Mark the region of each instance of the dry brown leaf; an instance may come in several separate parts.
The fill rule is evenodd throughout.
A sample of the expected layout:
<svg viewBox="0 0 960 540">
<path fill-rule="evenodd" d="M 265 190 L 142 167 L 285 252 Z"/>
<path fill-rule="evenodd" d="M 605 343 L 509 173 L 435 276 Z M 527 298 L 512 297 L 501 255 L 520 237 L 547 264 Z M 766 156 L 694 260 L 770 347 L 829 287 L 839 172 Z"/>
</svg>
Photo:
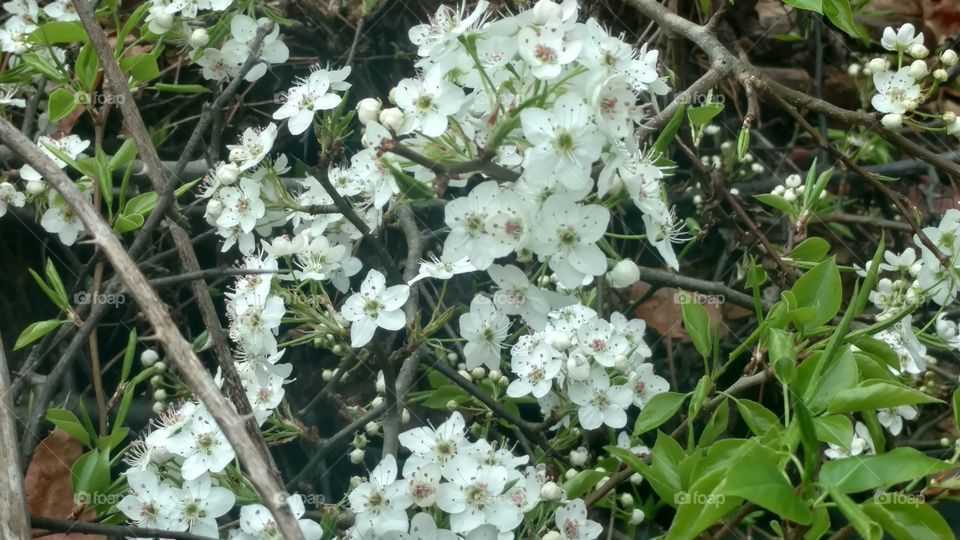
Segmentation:
<svg viewBox="0 0 960 540">
<path fill-rule="evenodd" d="M 926 27 L 934 36 L 934 40 L 936 44 L 942 43 L 946 40 L 956 35 L 960 30 L 960 4 L 955 0 L 923 0 L 923 16 Z"/>
<path fill-rule="evenodd" d="M 83 452 L 82 444 L 60 429 L 56 429 L 39 444 L 31 460 L 24 480 L 29 512 L 33 516 L 61 519 L 67 518 L 73 513 L 75 506 L 71 478 L 71 467 Z M 53 534 L 42 537 L 51 540 L 106 540 L 105 536 L 80 534 Z M 78 518 L 82 521 L 88 521 L 94 517 L 91 512 Z"/>
<path fill-rule="evenodd" d="M 679 290 L 672 288 L 660 288 L 645 302 L 634 311 L 634 316 L 643 319 L 647 325 L 665 338 L 668 337 L 688 343 L 691 339 L 683 326 L 681 305 L 678 300 Z M 707 301 L 701 303 L 705 308 L 713 327 L 722 321 L 721 311 L 718 303 Z M 651 288 L 647 282 L 638 282 L 630 288 L 630 301 L 632 302 L 640 298 Z M 726 333 L 725 325 L 720 324 L 721 333 Z"/>
</svg>

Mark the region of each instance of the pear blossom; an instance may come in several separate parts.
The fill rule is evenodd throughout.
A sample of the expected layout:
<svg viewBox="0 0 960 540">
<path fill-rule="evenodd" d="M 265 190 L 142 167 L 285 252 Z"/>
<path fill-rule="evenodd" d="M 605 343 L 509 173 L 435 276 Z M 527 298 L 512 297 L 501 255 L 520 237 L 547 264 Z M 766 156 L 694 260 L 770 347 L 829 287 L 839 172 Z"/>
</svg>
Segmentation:
<svg viewBox="0 0 960 540">
<path fill-rule="evenodd" d="M 575 381 L 570 384 L 568 390 L 571 401 L 579 406 L 578 413 L 580 424 L 583 428 L 589 430 L 596 429 L 604 424 L 615 429 L 623 428 L 627 421 L 626 409 L 631 405 L 633 398 L 631 389 L 625 386 L 611 386 L 609 378 L 605 370 L 600 365 L 596 365 L 591 368 L 588 379 L 584 381 Z"/>
<path fill-rule="evenodd" d="M 564 186 L 571 190 L 581 189 L 590 182 L 590 170 L 592 165 L 601 155 L 603 139 L 599 131 L 590 119 L 590 111 L 583 99 L 573 94 L 565 94 L 556 100 L 550 110 L 535 108 L 524 109 L 521 114 L 522 133 L 533 146 L 526 154 L 524 161 L 525 170 L 553 177 Z"/>
<path fill-rule="evenodd" d="M 405 79 L 397 85 L 395 96 L 397 105 L 403 110 L 404 120 L 399 130 L 402 135 L 416 130 L 429 137 L 438 137 L 446 131 L 449 117 L 459 110 L 465 99 L 463 92 L 459 87 L 443 79 L 439 73 L 431 73 L 422 79 Z"/>
<path fill-rule="evenodd" d="M 891 51 L 902 52 L 909 50 L 913 45 L 923 45 L 924 38 L 922 33 L 917 34 L 914 26 L 910 23 L 906 23 L 896 30 L 891 27 L 884 28 L 881 43 L 884 49 Z"/>
<path fill-rule="evenodd" d="M 336 108 L 343 98 L 335 92 L 342 92 L 348 89 L 350 85 L 344 81 L 351 71 L 350 66 L 339 70 L 330 71 L 323 69 L 315 68 L 308 77 L 302 79 L 286 93 L 284 104 L 274 112 L 273 119 L 277 120 L 288 119 L 288 128 L 292 134 L 298 135 L 304 132 L 310 126 L 316 112 Z"/>
<path fill-rule="evenodd" d="M 492 300 L 482 295 L 476 295 L 470 305 L 470 312 L 461 316 L 459 322 L 461 335 L 468 341 L 464 347 L 464 353 L 467 369 L 473 369 L 482 365 L 491 370 L 500 369 L 500 350 L 503 342 L 509 334 L 510 322 L 508 318 L 496 308 Z"/>
<path fill-rule="evenodd" d="M 9 207 L 23 207 L 26 198 L 22 192 L 17 191 L 14 185 L 6 182 L 0 184 L 0 217 L 6 214 Z"/>
<path fill-rule="evenodd" d="M 408 528 L 408 520 L 405 510 L 413 502 L 405 492 L 401 483 L 396 483 L 398 468 L 394 456 L 388 454 L 370 474 L 368 481 L 360 485 L 350 493 L 349 500 L 352 511 L 356 514 L 356 525 L 359 532 L 364 535 L 369 531 L 381 536 L 389 531 L 402 531 Z"/>
<path fill-rule="evenodd" d="M 598 523 L 588 519 L 586 507 L 582 499 L 574 499 L 556 511 L 555 516 L 555 523 L 560 534 L 559 537 L 563 540 L 592 540 L 598 537 L 603 531 L 602 526 Z"/>
<path fill-rule="evenodd" d="M 252 504 L 241 507 L 239 525 L 241 530 L 232 538 L 236 540 L 281 540 L 279 529 L 270 512 L 266 507 L 260 504 Z M 302 497 L 298 493 L 286 498 L 286 502 L 297 521 L 306 540 L 320 540 L 323 535 L 323 530 L 319 524 L 310 519 L 302 518 L 305 508 Z"/>
<path fill-rule="evenodd" d="M 580 205 L 573 197 L 565 195 L 553 195 L 545 201 L 537 220 L 540 226 L 534 233 L 534 251 L 543 258 L 548 258 L 551 269 L 556 272 L 560 282 L 564 287 L 574 288 L 580 285 L 586 276 L 598 276 L 603 274 L 607 267 L 606 257 L 596 244 L 603 236 L 611 215 L 608 210 L 598 205 Z"/>
<path fill-rule="evenodd" d="M 343 305 L 342 312 L 344 318 L 352 322 L 350 331 L 352 347 L 359 348 L 369 343 L 378 327 L 394 331 L 403 328 L 407 320 L 401 308 L 409 296 L 409 285 L 403 284 L 386 287 L 385 277 L 379 271 L 371 269 L 363 281 L 359 292 L 349 297 Z"/>
</svg>

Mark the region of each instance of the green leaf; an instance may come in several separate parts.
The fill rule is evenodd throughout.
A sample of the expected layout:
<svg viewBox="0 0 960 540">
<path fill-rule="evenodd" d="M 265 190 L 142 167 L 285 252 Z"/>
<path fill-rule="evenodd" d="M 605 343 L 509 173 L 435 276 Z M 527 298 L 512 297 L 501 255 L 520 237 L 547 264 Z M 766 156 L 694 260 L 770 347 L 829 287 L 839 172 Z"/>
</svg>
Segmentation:
<svg viewBox="0 0 960 540">
<path fill-rule="evenodd" d="M 56 89 L 50 94 L 48 104 L 48 111 L 51 122 L 55 123 L 70 115 L 73 111 L 79 105 L 74 93 L 62 87 Z"/>
<path fill-rule="evenodd" d="M 823 0 L 823 12 L 832 23 L 852 37 L 862 39 L 869 38 L 863 28 L 856 24 L 849 0 Z"/>
<path fill-rule="evenodd" d="M 87 35 L 81 23 L 77 22 L 51 21 L 45 23 L 31 33 L 27 41 L 36 44 L 59 44 L 87 42 Z"/>
<path fill-rule="evenodd" d="M 39 74 L 50 80 L 63 83 L 67 82 L 67 76 L 60 68 L 45 58 L 40 56 L 35 53 L 28 53 L 20 56 L 21 60 Z"/>
<path fill-rule="evenodd" d="M 782 429 L 782 425 L 778 416 L 774 413 L 759 403 L 745 399 L 739 399 L 735 402 L 739 413 L 750 429 L 755 435 L 760 436 L 764 434 L 772 428 Z"/>
<path fill-rule="evenodd" d="M 746 127 L 742 127 L 738 136 L 738 144 L 737 149 L 738 155 L 738 159 L 742 160 L 745 157 L 749 150 L 750 138 L 750 129 Z"/>
<path fill-rule="evenodd" d="M 795 209 L 792 204 L 787 201 L 781 196 L 767 193 L 769 194 L 757 194 L 753 196 L 757 200 L 780 211 L 785 214 L 789 215 L 793 215 Z"/>
<path fill-rule="evenodd" d="M 45 274 L 48 281 L 60 300 L 60 305 L 67 305 L 67 293 L 62 280 L 52 260 L 48 258 L 45 270 Z"/>
<path fill-rule="evenodd" d="M 710 445 L 719 437 L 726 433 L 729 423 L 729 404 L 727 399 L 724 399 L 714 412 L 702 431 L 698 443 L 701 447 Z"/>
<path fill-rule="evenodd" d="M 687 115 L 690 122 L 696 130 L 708 124 L 723 111 L 723 104 L 709 103 L 697 107 L 691 107 L 687 109 Z"/>
<path fill-rule="evenodd" d="M 652 397 L 639 414 L 634 426 L 633 435 L 635 437 L 657 428 L 675 415 L 680 409 L 687 396 L 684 394 L 673 392 L 663 392 Z"/>
<path fill-rule="evenodd" d="M 14 351 L 21 349 L 40 339 L 49 333 L 57 329 L 68 321 L 64 320 L 51 319 L 37 322 L 30 324 L 19 336 L 14 346 Z"/>
<path fill-rule="evenodd" d="M 828 412 L 835 413 L 869 411 L 886 408 L 891 408 L 903 405 L 914 405 L 924 403 L 936 403 L 942 401 L 917 390 L 898 383 L 882 380 L 871 379 L 863 382 L 856 387 L 842 390 L 835 395 L 828 408 Z"/>
<path fill-rule="evenodd" d="M 120 381 L 120 385 L 124 383 L 128 380 L 134 361 L 136 351 L 137 339 L 137 335 L 136 328 L 133 328 L 130 332 L 127 345 L 124 356 Z"/>
<path fill-rule="evenodd" d="M 83 90 L 88 93 L 92 93 L 96 82 L 96 78 L 100 67 L 99 60 L 94 49 L 91 44 L 87 43 L 81 49 L 75 64 L 75 72 Z"/>
<path fill-rule="evenodd" d="M 604 477 L 608 474 L 591 469 L 587 469 L 578 472 L 574 477 L 564 482 L 563 488 L 567 495 L 567 497 L 572 499 L 581 497 L 594 487 Z"/>
<path fill-rule="evenodd" d="M 99 438 L 97 442 L 97 448 L 106 453 L 109 454 L 112 449 L 119 447 L 129 434 L 130 429 L 126 427 L 116 426 L 110 434 L 104 437 Z"/>
<path fill-rule="evenodd" d="M 47 410 L 46 419 L 54 425 L 64 431 L 72 437 L 86 446 L 90 446 L 90 435 L 73 412 L 63 409 L 51 408 Z"/>
<path fill-rule="evenodd" d="M 679 292 L 684 326 L 699 354 L 705 359 L 709 359 L 711 355 L 712 342 L 711 337 L 709 316 L 705 308 L 700 304 L 690 299 L 689 293 L 685 291 Z"/>
<path fill-rule="evenodd" d="M 132 139 L 127 139 L 110 159 L 108 163 L 109 167 L 112 171 L 117 170 L 135 159 L 138 154 L 138 150 L 135 141 Z"/>
<path fill-rule="evenodd" d="M 124 57 L 120 61 L 120 65 L 123 71 L 133 77 L 135 81 L 142 82 L 147 82 L 159 77 L 160 73 L 156 57 L 151 53 L 147 53 Z"/>
<path fill-rule="evenodd" d="M 843 415 L 824 415 L 813 419 L 817 440 L 827 442 L 847 449 L 853 437 L 854 431 L 849 418 Z"/>
<path fill-rule="evenodd" d="M 671 143 L 682 125 L 685 114 L 687 108 L 687 104 L 681 104 L 674 115 L 664 128 L 654 144 L 654 152 L 658 154 L 664 153 Z"/>
<path fill-rule="evenodd" d="M 899 493 L 892 494 L 881 494 L 862 504 L 863 511 L 875 521 L 891 536 L 896 540 L 946 540 L 955 539 L 955 535 L 941 513 L 922 501 L 919 497 L 912 497 Z"/>
<path fill-rule="evenodd" d="M 140 194 L 130 199 L 126 204 L 124 208 L 123 213 L 127 215 L 138 214 L 144 215 L 150 212 L 156 205 L 159 197 L 156 192 L 149 192 Z"/>
<path fill-rule="evenodd" d="M 796 359 L 796 352 L 795 339 L 793 334 L 776 328 L 769 328 L 768 335 L 769 360 L 773 366 L 776 377 L 783 384 L 788 385 L 793 382 L 797 374 Z"/>
<path fill-rule="evenodd" d="M 806 503 L 798 497 L 784 472 L 774 463 L 760 459 L 744 459 L 736 462 L 730 470 L 721 493 L 741 497 L 773 512 L 781 517 L 803 525 L 811 524 L 813 517 Z"/>
<path fill-rule="evenodd" d="M 868 540 L 880 540 L 882 537 L 882 530 L 861 508 L 858 504 L 842 493 L 831 488 L 829 492 L 837 507 L 844 515 L 863 539 Z"/>
<path fill-rule="evenodd" d="M 797 303 L 796 308 L 815 308 L 815 317 L 803 324 L 802 329 L 807 332 L 832 320 L 838 314 L 842 300 L 842 287 L 840 273 L 834 258 L 832 257 L 815 266 L 798 279 L 794 285 L 792 291 Z"/>
<path fill-rule="evenodd" d="M 143 226 L 145 219 L 143 215 L 139 214 L 127 215 L 121 214 L 116 217 L 114 225 L 114 231 L 120 234 L 138 229 Z"/>
<path fill-rule="evenodd" d="M 818 237 L 809 237 L 794 248 L 789 257 L 790 259 L 815 263 L 823 260 L 830 251 L 830 244 L 822 238 Z"/>
<path fill-rule="evenodd" d="M 824 486 L 842 493 L 855 493 L 878 488 L 885 488 L 898 483 L 913 480 L 957 467 L 949 463 L 931 458 L 912 448 L 900 447 L 880 455 L 856 456 L 830 461 L 824 464 L 820 473 L 819 480 Z"/>
<path fill-rule="evenodd" d="M 109 487 L 110 481 L 109 454 L 94 448 L 80 457 L 74 464 L 71 470 L 71 479 L 74 493 L 83 493 L 90 494 L 103 492 Z"/>
<path fill-rule="evenodd" d="M 207 87 L 197 84 L 179 84 L 157 83 L 150 87 L 151 89 L 163 92 L 192 94 L 209 93 L 211 92 Z"/>
<path fill-rule="evenodd" d="M 66 303 L 66 299 L 60 296 L 60 294 L 47 284 L 45 280 L 31 268 L 27 270 L 44 293 L 51 301 L 55 305 L 66 311 L 70 306 Z"/>
<path fill-rule="evenodd" d="M 680 463 L 685 457 L 684 451 L 676 440 L 662 432 L 658 432 L 651 459 L 651 468 L 665 492 L 657 492 L 670 504 L 675 494 L 683 488 L 679 469 Z"/>
<path fill-rule="evenodd" d="M 789 5 L 796 8 L 823 14 L 822 7 L 822 0 L 783 0 L 785 4 Z"/>
<path fill-rule="evenodd" d="M 728 513 L 742 504 L 742 498 L 735 496 L 724 495 L 724 485 L 727 470 L 715 469 L 710 473 L 700 477 L 687 491 L 677 493 L 674 499 L 677 511 L 671 526 L 666 536 L 666 540 L 691 540 L 699 535 L 703 531 L 718 521 Z"/>
</svg>

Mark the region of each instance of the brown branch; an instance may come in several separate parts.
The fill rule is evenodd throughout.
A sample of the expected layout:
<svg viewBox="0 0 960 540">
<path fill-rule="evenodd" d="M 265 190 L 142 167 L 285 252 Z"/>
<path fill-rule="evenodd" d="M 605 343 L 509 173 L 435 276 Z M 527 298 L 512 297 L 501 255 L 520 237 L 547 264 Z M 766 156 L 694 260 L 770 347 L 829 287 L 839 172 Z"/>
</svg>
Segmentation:
<svg viewBox="0 0 960 540">
<path fill-rule="evenodd" d="M 20 462 L 17 446 L 17 424 L 12 397 L 9 391 L 11 383 L 2 339 L 0 339 L 0 493 L 4 498 L 4 503 L 0 505 L 0 538 L 30 538 L 30 531 L 23 480 L 19 466 Z"/>
<path fill-rule="evenodd" d="M 517 180 L 521 174 L 493 162 L 491 156 L 463 162 L 445 163 L 431 159 L 404 145 L 394 140 L 386 140 L 381 145 L 381 151 L 389 152 L 428 169 L 442 177 L 449 177 L 478 172 L 496 180 L 504 182 L 509 182 Z"/>
<path fill-rule="evenodd" d="M 30 520 L 33 528 L 51 532 L 74 533 L 82 533 L 125 538 L 130 537 L 159 538 L 175 540 L 216 540 L 210 537 L 201 536 L 186 532 L 180 532 L 157 529 L 99 523 L 84 522 L 44 517 L 31 516 Z M 28 534 L 16 538 L 28 538 L 32 535 Z M 4 538 L 15 538 L 10 536 L 4 536 Z"/>
<path fill-rule="evenodd" d="M 283 495 L 282 488 L 271 473 L 269 464 L 245 429 L 244 421 L 221 392 L 192 349 L 191 345 L 180 333 L 166 308 L 110 227 L 83 196 L 73 181 L 44 153 L 5 119 L 0 119 L 0 137 L 9 147 L 42 175 L 71 208 L 93 238 L 93 242 L 102 250 L 122 282 L 138 304 L 146 318 L 154 328 L 158 339 L 163 345 L 167 355 L 196 396 L 209 410 L 245 467 L 248 478 L 273 516 L 284 537 L 296 540 L 303 540 L 303 534 Z M 85 3 L 76 1 L 77 10 L 89 18 L 92 14 Z M 112 63 L 101 59 L 104 66 Z"/>
<path fill-rule="evenodd" d="M 126 126 L 130 133 L 147 168 L 146 173 L 156 193 L 165 193 L 174 189 L 176 182 L 166 178 L 162 163 L 127 83 L 127 77 L 122 71 L 115 57 L 114 48 L 109 42 L 90 5 L 84 0 L 72 0 L 76 12 L 100 60 L 105 79 L 116 96 Z M 245 420 L 245 428 L 250 439 L 255 445 L 264 461 L 271 462 L 272 458 L 263 439 L 238 373 L 211 296 L 205 282 L 199 279 L 192 282 L 191 286 L 200 314 L 213 346 L 213 351 L 224 379 L 224 388 L 239 412 Z M 168 226 L 185 272 L 197 272 L 201 269 L 189 235 L 178 223 L 183 220 L 178 206 L 174 200 L 170 206 L 168 215 L 172 216 Z M 265 470 L 273 475 L 273 485 L 279 486 L 280 478 L 275 466 Z M 159 216 L 162 212 L 156 207 L 152 213 Z M 288 525 L 295 523 L 290 513 Z"/>
</svg>

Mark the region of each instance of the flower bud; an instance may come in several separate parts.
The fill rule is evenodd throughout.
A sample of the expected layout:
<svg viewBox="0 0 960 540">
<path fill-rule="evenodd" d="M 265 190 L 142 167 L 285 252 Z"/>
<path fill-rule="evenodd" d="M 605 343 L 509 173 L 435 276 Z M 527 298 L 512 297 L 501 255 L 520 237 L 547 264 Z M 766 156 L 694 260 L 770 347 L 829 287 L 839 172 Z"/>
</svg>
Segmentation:
<svg viewBox="0 0 960 540">
<path fill-rule="evenodd" d="M 365 430 L 368 435 L 372 436 L 376 436 L 379 432 L 380 428 L 380 424 L 375 421 L 370 421 L 365 426 Z"/>
<path fill-rule="evenodd" d="M 562 537 L 559 532 L 552 530 L 544 534 L 541 540 L 562 540 Z"/>
<path fill-rule="evenodd" d="M 375 408 L 378 407 L 384 403 L 384 398 L 381 396 L 376 396 L 371 400 L 370 405 L 371 408 Z"/>
<path fill-rule="evenodd" d="M 365 450 L 358 448 L 350 452 L 350 459 L 351 463 L 357 465 L 363 462 L 365 457 Z"/>
<path fill-rule="evenodd" d="M 797 194 L 795 190 L 791 188 L 792 189 L 786 189 L 783 195 L 783 197 L 787 202 L 791 203 L 795 202 L 798 198 Z"/>
<path fill-rule="evenodd" d="M 855 77 L 860 75 L 862 68 L 859 64 L 853 63 L 848 66 L 847 71 L 848 75 Z"/>
<path fill-rule="evenodd" d="M 193 30 L 190 36 L 189 41 L 189 45 L 194 48 L 198 49 L 204 46 L 209 42 L 210 38 L 209 34 L 205 28 L 198 28 Z"/>
<path fill-rule="evenodd" d="M 411 415 L 408 409 L 404 408 L 401 413 L 401 423 L 406 424 L 410 423 Z"/>
<path fill-rule="evenodd" d="M 215 178 L 221 185 L 232 185 L 237 181 L 240 171 L 236 164 L 230 163 L 221 163 L 217 168 L 215 172 Z"/>
<path fill-rule="evenodd" d="M 30 194 L 35 196 L 40 195 L 46 190 L 46 183 L 42 180 L 29 180 L 26 185 L 26 191 Z"/>
<path fill-rule="evenodd" d="M 569 358 L 567 364 L 568 374 L 573 381 L 583 381 L 588 379 L 590 375 L 590 367 L 586 364 L 577 362 L 574 358 Z"/>
<path fill-rule="evenodd" d="M 446 357 L 447 361 L 452 364 L 456 363 L 458 360 L 458 354 L 455 352 L 451 352 L 446 355 Z"/>
<path fill-rule="evenodd" d="M 565 473 L 565 477 L 568 481 L 569 480 L 575 477 L 579 472 L 576 468 L 569 468 Z"/>
<path fill-rule="evenodd" d="M 887 63 L 885 59 L 881 58 L 872 58 L 868 64 L 868 66 L 872 73 L 881 73 L 887 71 Z"/>
<path fill-rule="evenodd" d="M 501 379 L 502 375 L 502 373 L 498 370 L 491 370 L 488 375 L 488 377 L 492 382 L 497 383 Z"/>
<path fill-rule="evenodd" d="M 156 30 L 159 35 L 165 33 L 171 29 L 174 23 L 174 15 L 167 12 L 164 6 L 157 5 L 149 9 L 151 30 Z"/>
<path fill-rule="evenodd" d="M 624 507 L 631 507 L 634 503 L 634 499 L 630 493 L 622 493 L 620 497 L 620 504 Z"/>
<path fill-rule="evenodd" d="M 475 380 L 479 380 L 483 379 L 486 375 L 486 370 L 482 367 L 475 367 L 471 372 L 471 377 Z"/>
<path fill-rule="evenodd" d="M 948 72 L 944 69 L 940 68 L 933 71 L 933 75 L 934 79 L 940 82 L 946 81 L 949 76 Z"/>
<path fill-rule="evenodd" d="M 559 485 L 552 481 L 547 481 L 541 488 L 540 495 L 543 500 L 550 501 L 557 501 L 563 498 L 564 494 L 563 490 Z"/>
<path fill-rule="evenodd" d="M 163 381 L 163 377 L 159 375 L 153 375 L 150 379 L 150 384 L 155 387 L 160 385 Z"/>
<path fill-rule="evenodd" d="M 940 56 L 940 59 L 943 64 L 948 67 L 951 67 L 957 64 L 958 60 L 958 54 L 953 50 L 949 49 L 942 52 Z"/>
<path fill-rule="evenodd" d="M 453 411 L 457 409 L 458 405 L 456 401 L 457 400 L 449 400 L 446 405 L 446 407 L 449 411 Z"/>
<path fill-rule="evenodd" d="M 644 521 L 645 517 L 644 512 L 640 509 L 634 509 L 631 514 L 630 523 L 634 525 L 639 525 Z"/>
<path fill-rule="evenodd" d="M 559 351 L 564 351 L 569 348 L 571 344 L 568 336 L 564 334 L 559 334 L 552 339 L 550 344 L 554 348 Z"/>
<path fill-rule="evenodd" d="M 640 485 L 643 481 L 643 477 L 640 473 L 635 473 L 631 475 L 629 479 L 632 484 L 636 485 Z"/>
<path fill-rule="evenodd" d="M 207 217 L 211 218 L 215 221 L 222 213 L 224 207 L 221 201 L 216 199 L 210 199 L 207 204 L 205 213 Z"/>
<path fill-rule="evenodd" d="M 799 174 L 793 174 L 788 176 L 785 180 L 785 185 L 789 188 L 797 188 L 802 184 L 802 180 Z"/>
<path fill-rule="evenodd" d="M 148 367 L 153 366 L 159 359 L 159 354 L 155 350 L 151 349 L 147 349 L 142 352 L 140 356 L 140 360 L 143 366 Z"/>
<path fill-rule="evenodd" d="M 915 44 L 910 47 L 908 53 L 913 57 L 919 59 L 926 58 L 929 54 L 929 49 L 925 46 L 921 44 Z"/>
<path fill-rule="evenodd" d="M 379 99 L 371 98 L 365 98 L 358 103 L 356 108 L 357 112 L 357 117 L 361 124 L 366 125 L 370 122 L 378 121 L 381 111 L 381 103 Z"/>
<path fill-rule="evenodd" d="M 615 288 L 624 288 L 632 285 L 640 280 L 640 271 L 636 263 L 629 259 L 622 259 L 616 264 L 612 270 L 607 273 L 607 281 Z"/>
<path fill-rule="evenodd" d="M 902 126 L 903 119 L 901 115 L 894 113 L 888 113 L 883 116 L 881 120 L 883 126 L 888 129 L 896 129 Z"/>
<path fill-rule="evenodd" d="M 783 196 L 785 189 L 786 189 L 784 185 L 778 185 L 774 187 L 774 188 L 771 192 L 771 194 L 779 196 Z"/>
<path fill-rule="evenodd" d="M 159 414 L 163 412 L 164 411 L 166 407 L 165 403 L 161 402 L 154 402 L 152 406 L 152 409 L 155 414 Z"/>
<path fill-rule="evenodd" d="M 403 123 L 404 119 L 404 113 L 399 109 L 394 107 L 385 109 L 379 114 L 379 121 L 383 126 L 392 131 L 397 131 Z"/>
<path fill-rule="evenodd" d="M 334 370 L 328 369 L 324 369 L 321 374 L 323 382 L 329 382 L 333 379 L 335 374 Z"/>
<path fill-rule="evenodd" d="M 165 372 L 167 367 L 165 363 L 161 361 L 157 361 L 153 366 L 155 370 L 159 373 L 161 373 Z"/>
<path fill-rule="evenodd" d="M 929 71 L 926 62 L 922 60 L 916 60 L 909 65 L 908 74 L 915 79 L 920 79 L 928 75 Z"/>
<path fill-rule="evenodd" d="M 946 130 L 948 134 L 952 135 L 956 135 L 960 134 L 960 118 L 957 118 L 951 123 L 946 126 Z"/>
<path fill-rule="evenodd" d="M 558 4 L 550 0 L 539 0 L 535 5 L 533 9 L 534 19 L 535 24 L 542 25 L 554 20 L 562 19 L 563 15 L 563 8 Z"/>
<path fill-rule="evenodd" d="M 586 464 L 589 457 L 589 453 L 585 447 L 581 446 L 574 450 L 571 450 L 569 454 L 570 463 L 576 467 L 581 467 Z"/>
<path fill-rule="evenodd" d="M 167 394 L 165 390 L 163 389 L 158 389 L 153 393 L 153 398 L 154 400 L 159 402 L 163 401 L 167 399 Z"/>
</svg>

